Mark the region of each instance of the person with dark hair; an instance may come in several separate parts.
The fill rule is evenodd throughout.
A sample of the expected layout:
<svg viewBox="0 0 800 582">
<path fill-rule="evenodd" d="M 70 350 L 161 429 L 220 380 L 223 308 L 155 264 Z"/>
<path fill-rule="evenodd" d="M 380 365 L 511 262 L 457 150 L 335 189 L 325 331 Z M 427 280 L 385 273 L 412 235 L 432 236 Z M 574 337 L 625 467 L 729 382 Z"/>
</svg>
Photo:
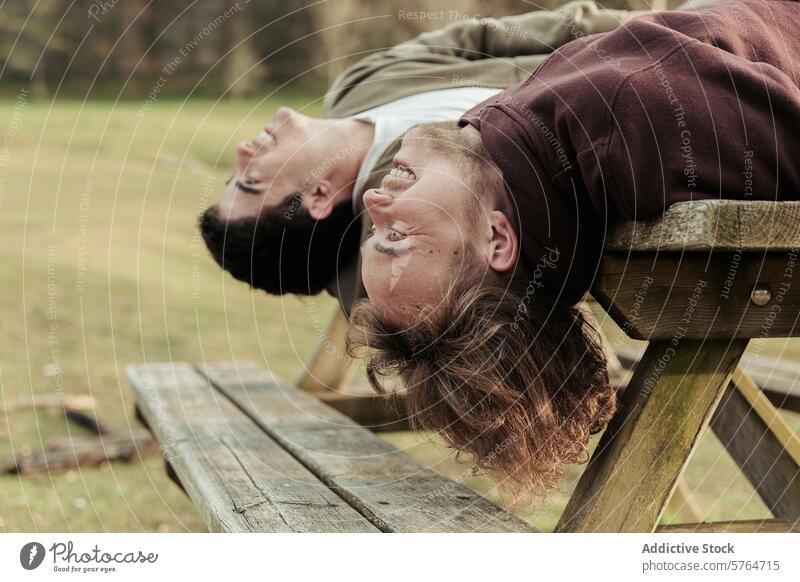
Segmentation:
<svg viewBox="0 0 800 582">
<path fill-rule="evenodd" d="M 272 120 L 256 138 L 238 145 L 235 173 L 227 185 L 221 202 L 207 210 L 200 218 L 201 233 L 215 261 L 236 278 L 271 294 L 293 293 L 312 296 L 325 289 L 338 298 L 346 312 L 362 290 L 358 274 L 358 241 L 370 222 L 363 217 L 362 193 L 377 186 L 391 167 L 403 133 L 416 123 L 458 119 L 469 108 L 524 78 L 542 62 L 552 50 L 582 36 L 613 29 L 631 17 L 634 12 L 601 9 L 592 1 L 578 0 L 555 11 L 540 11 L 498 19 L 463 20 L 387 49 L 376 51 L 343 72 L 334 82 L 323 102 L 323 118 L 315 118 L 285 107 L 278 108 Z"/>
<path fill-rule="evenodd" d="M 289 293 L 301 295 L 313 295 L 322 291 L 337 275 L 357 251 L 360 239 L 360 228 L 349 205 L 345 202 L 331 207 L 326 219 L 316 220 L 302 205 L 302 196 L 298 193 L 287 197 L 266 211 L 256 212 L 255 217 L 246 216 L 238 220 L 231 220 L 219 206 L 212 207 L 201 216 L 201 229 L 205 242 L 215 261 L 238 280 L 247 282 L 253 287 L 274 295 Z"/>
<path fill-rule="evenodd" d="M 638 16 L 613 32 L 581 38 L 560 48 L 527 79 L 467 112 L 459 122 L 414 128 L 406 134 L 392 170 L 378 189 L 365 192 L 364 201 L 375 228 L 363 247 L 362 274 L 369 300 L 354 308 L 350 350 L 367 349 L 369 381 L 379 390 L 385 375 L 398 374 L 407 386 L 410 412 L 421 426 L 438 432 L 458 450 L 473 455 L 475 464 L 527 492 L 552 486 L 563 465 L 585 455 L 589 435 L 602 429 L 613 412 L 614 400 L 594 333 L 574 306 L 590 288 L 602 254 L 605 230 L 609 222 L 658 218 L 670 204 L 696 199 L 800 200 L 800 75 L 796 66 L 800 58 L 800 3 L 793 0 L 718 1 L 695 9 Z"/>
</svg>

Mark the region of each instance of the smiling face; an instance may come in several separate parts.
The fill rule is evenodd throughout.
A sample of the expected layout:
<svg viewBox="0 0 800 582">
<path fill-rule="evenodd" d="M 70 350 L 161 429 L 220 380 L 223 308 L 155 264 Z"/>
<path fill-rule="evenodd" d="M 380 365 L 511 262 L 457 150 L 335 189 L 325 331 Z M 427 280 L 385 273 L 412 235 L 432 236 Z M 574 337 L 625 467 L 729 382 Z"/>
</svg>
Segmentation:
<svg viewBox="0 0 800 582">
<path fill-rule="evenodd" d="M 453 283 L 468 278 L 478 279 L 487 274 L 488 263 L 486 252 L 493 238 L 491 205 L 487 203 L 482 187 L 486 181 L 476 164 L 470 162 L 468 136 L 453 125 L 449 130 L 420 126 L 408 132 L 394 161 L 394 169 L 383 180 L 380 188 L 365 192 L 364 204 L 375 226 L 362 248 L 362 278 L 370 301 L 397 322 L 408 322 L 426 308 L 435 311 Z"/>
<path fill-rule="evenodd" d="M 275 206 L 294 193 L 308 190 L 312 180 L 310 169 L 321 165 L 319 160 L 325 157 L 321 145 L 324 140 L 314 139 L 329 127 L 330 121 L 309 117 L 286 107 L 279 107 L 272 119 L 257 136 L 250 140 L 240 142 L 236 149 L 236 165 L 234 175 L 226 185 L 224 195 L 219 205 L 221 212 L 231 220 L 252 218 L 265 208 Z"/>
</svg>

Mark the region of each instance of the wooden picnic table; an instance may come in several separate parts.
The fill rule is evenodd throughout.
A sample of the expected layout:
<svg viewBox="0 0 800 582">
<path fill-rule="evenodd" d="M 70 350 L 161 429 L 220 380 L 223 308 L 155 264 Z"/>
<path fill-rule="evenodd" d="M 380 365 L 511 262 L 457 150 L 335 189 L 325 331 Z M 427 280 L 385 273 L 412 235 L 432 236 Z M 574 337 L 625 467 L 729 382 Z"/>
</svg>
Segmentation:
<svg viewBox="0 0 800 582">
<path fill-rule="evenodd" d="M 760 339 L 799 336 L 796 323 L 800 314 L 800 282 L 792 283 L 800 244 L 800 203 L 706 201 L 675 204 L 660 221 L 625 223 L 610 230 L 592 295 L 631 338 L 649 341 L 643 353 L 617 345 L 621 363 L 635 370 L 622 395 L 620 409 L 601 439 L 558 524 L 557 531 L 730 531 L 800 531 L 800 441 L 775 406 L 800 411 L 800 365 L 789 365 L 760 354 Z M 253 364 L 190 365 L 185 363 L 139 365 L 128 369 L 140 416 L 160 441 L 170 474 L 180 483 L 213 531 L 536 531 L 461 485 L 424 468 L 359 424 L 380 430 L 407 426 L 402 407 L 390 407 L 384 399 L 344 387 L 353 365 L 343 349 L 348 320 L 338 313 L 296 387 L 283 383 Z M 680 477 L 702 433 L 710 426 L 775 517 L 769 520 L 658 525 L 669 500 L 687 494 Z M 756 339 L 747 358 L 742 355 L 752 338 Z"/>
<path fill-rule="evenodd" d="M 695 201 L 673 205 L 660 220 L 620 224 L 610 228 L 593 295 L 631 338 L 650 342 L 645 350 L 624 345 L 613 346 L 625 368 L 637 368 L 623 395 L 621 409 L 602 440 L 559 523 L 559 531 L 782 531 L 800 529 L 800 443 L 777 409 L 800 411 L 800 365 L 762 354 L 762 339 L 799 336 L 797 322 L 800 315 L 800 282 L 791 284 L 800 259 L 800 202 Z M 687 495 L 680 476 L 700 436 L 709 425 L 775 517 L 769 522 L 686 523 L 679 526 L 657 526 L 669 499 Z M 384 425 L 396 426 L 405 420 L 403 410 L 382 410 L 374 397 L 344 397 L 340 386 L 350 364 L 338 339 L 343 336 L 347 321 L 340 313 L 332 322 L 327 351 L 320 351 L 298 383 L 353 417 L 378 429 Z"/>
<path fill-rule="evenodd" d="M 633 338 L 650 342 L 622 396 L 621 408 L 604 433 L 559 522 L 558 531 L 654 531 L 698 439 L 709 423 L 779 522 L 775 526 L 796 527 L 800 517 L 800 441 L 747 372 L 738 364 L 751 339 L 800 336 L 800 281 L 794 281 L 795 269 L 800 276 L 800 202 L 740 202 L 715 200 L 680 203 L 669 208 L 661 220 L 620 224 L 609 232 L 592 294 L 622 329 Z"/>
</svg>

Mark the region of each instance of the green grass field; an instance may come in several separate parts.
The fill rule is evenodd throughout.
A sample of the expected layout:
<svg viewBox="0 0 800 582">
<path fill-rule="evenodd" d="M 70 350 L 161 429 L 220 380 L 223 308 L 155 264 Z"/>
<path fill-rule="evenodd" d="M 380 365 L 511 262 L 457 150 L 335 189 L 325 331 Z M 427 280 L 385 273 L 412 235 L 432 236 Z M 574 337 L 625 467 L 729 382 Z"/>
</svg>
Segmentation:
<svg viewBox="0 0 800 582">
<path fill-rule="evenodd" d="M 270 117 L 277 102 L 158 101 L 142 114 L 140 103 L 66 101 L 20 105 L 5 98 L 0 114 L 9 124 L 0 126 L 0 325 L 0 400 L 56 393 L 91 393 L 98 401 L 98 415 L 121 428 L 134 427 L 132 397 L 124 378 L 124 366 L 133 362 L 175 360 L 252 360 L 291 380 L 298 376 L 336 305 L 330 298 L 273 298 L 253 293 L 221 272 L 208 257 L 195 228 L 195 217 L 217 198 L 232 165 L 234 143 L 257 132 Z M 158 454 L 141 461 L 40 476 L 0 476 L 0 531 L 200 531 L 204 527 L 187 499 L 166 477 Z M 686 474 L 695 497 L 711 519 L 767 517 L 766 510 L 713 437 L 706 435 Z M 0 461 L 24 450 L 40 450 L 49 439 L 85 433 L 52 412 L 0 414 Z M 397 433 L 385 437 L 437 469 L 497 499 L 486 479 L 474 476 L 429 436 Z M 519 512 L 538 526 L 551 529 L 580 470 L 568 474 L 561 492 Z M 280 102 L 302 108 L 307 101 L 292 96 Z M 784 350 L 786 344 L 774 344 L 769 350 Z"/>
</svg>

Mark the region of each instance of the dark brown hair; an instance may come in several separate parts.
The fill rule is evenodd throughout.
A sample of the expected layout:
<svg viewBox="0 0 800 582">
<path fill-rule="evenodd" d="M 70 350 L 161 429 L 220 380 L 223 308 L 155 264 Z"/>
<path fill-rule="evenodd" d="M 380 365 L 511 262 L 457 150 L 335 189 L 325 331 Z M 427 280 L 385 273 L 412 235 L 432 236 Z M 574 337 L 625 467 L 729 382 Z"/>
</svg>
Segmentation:
<svg viewBox="0 0 800 582">
<path fill-rule="evenodd" d="M 199 220 L 200 229 L 206 245 L 215 261 L 235 278 L 274 295 L 289 293 L 311 296 L 322 291 L 337 275 L 340 268 L 356 258 L 360 236 L 360 221 L 355 218 L 349 200 L 337 204 L 328 219 L 316 221 L 301 204 L 300 193 L 285 198 L 279 205 L 265 208 L 257 217 L 229 221 L 215 205 L 203 213 Z"/>
<path fill-rule="evenodd" d="M 398 375 L 405 386 L 406 409 L 415 427 L 436 431 L 447 444 L 461 453 L 470 453 L 475 467 L 491 474 L 506 490 L 525 496 L 542 493 L 558 484 L 565 464 L 586 461 L 589 437 L 603 429 L 614 413 L 617 396 L 608 379 L 603 353 L 595 331 L 577 308 L 536 302 L 496 285 L 477 285 L 460 292 L 454 291 L 435 315 L 423 312 L 412 324 L 401 327 L 367 301 L 355 306 L 347 348 L 353 353 L 366 351 L 367 373 L 371 385 L 381 393 L 385 377 Z"/>
</svg>

